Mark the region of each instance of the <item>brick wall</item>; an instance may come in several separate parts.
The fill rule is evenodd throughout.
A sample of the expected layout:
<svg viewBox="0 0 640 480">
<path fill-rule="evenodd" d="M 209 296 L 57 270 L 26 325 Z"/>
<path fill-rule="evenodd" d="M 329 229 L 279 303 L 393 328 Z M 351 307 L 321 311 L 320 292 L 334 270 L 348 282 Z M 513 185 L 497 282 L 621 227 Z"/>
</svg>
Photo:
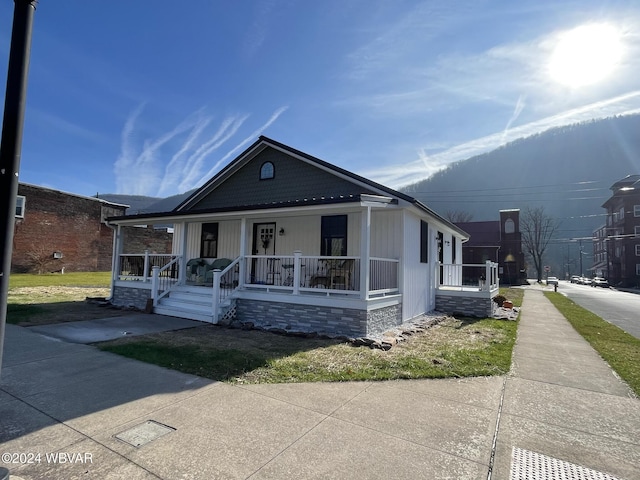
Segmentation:
<svg viewBox="0 0 640 480">
<path fill-rule="evenodd" d="M 436 294 L 435 310 L 449 314 L 455 314 L 481 318 L 491 317 L 495 309 L 496 303 L 490 298 L 485 298 L 465 296 L 455 296 Z"/>
<path fill-rule="evenodd" d="M 138 288 L 122 287 L 116 286 L 114 289 L 113 295 L 111 302 L 115 305 L 125 307 L 134 307 L 141 310 L 145 309 L 147 302 L 147 300 L 151 298 L 151 290 L 148 288 Z"/>
<path fill-rule="evenodd" d="M 110 271 L 112 263 L 113 230 L 106 226 L 104 219 L 110 216 L 117 216 L 125 214 L 125 207 L 92 198 L 21 183 L 17 194 L 25 197 L 24 218 L 15 218 L 11 272 L 48 272 L 59 271 L 63 268 L 67 271 Z M 127 233 L 127 241 L 135 248 L 141 248 L 137 253 L 143 253 L 145 249 L 158 253 L 171 253 L 171 234 L 151 229 L 131 227 Z M 54 252 L 62 253 L 62 258 L 54 258 Z"/>
<path fill-rule="evenodd" d="M 401 323 L 401 305 L 396 305 L 370 311 L 355 309 L 292 304 L 280 302 L 270 302 L 254 300 L 237 299 L 237 319 L 242 322 L 251 322 L 255 325 L 265 328 L 276 328 L 294 332 L 313 332 L 321 334 L 357 337 L 381 333 L 388 329 Z"/>
</svg>

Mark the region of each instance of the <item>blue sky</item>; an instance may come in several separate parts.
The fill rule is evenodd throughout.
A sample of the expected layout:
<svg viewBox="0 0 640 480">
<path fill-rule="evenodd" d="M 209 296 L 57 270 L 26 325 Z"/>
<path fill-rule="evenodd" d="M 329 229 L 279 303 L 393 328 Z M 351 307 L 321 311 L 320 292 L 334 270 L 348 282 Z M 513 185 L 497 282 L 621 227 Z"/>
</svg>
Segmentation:
<svg viewBox="0 0 640 480">
<path fill-rule="evenodd" d="M 262 134 L 396 189 L 429 176 L 449 163 L 488 151 L 506 142 L 559 125 L 601 117 L 640 111 L 640 1 L 553 0 L 511 1 L 293 0 L 232 1 L 210 0 L 41 0 L 35 14 L 20 180 L 79 194 L 114 193 L 167 196 L 199 186 Z M 605 26 L 616 31 L 616 50 L 600 52 L 613 65 L 594 64 L 595 46 L 591 46 L 586 59 L 604 77 L 588 82 L 560 80 L 551 67 L 562 39 L 583 26 Z M 0 0 L 0 79 L 5 83 L 13 7 L 12 0 Z"/>
</svg>

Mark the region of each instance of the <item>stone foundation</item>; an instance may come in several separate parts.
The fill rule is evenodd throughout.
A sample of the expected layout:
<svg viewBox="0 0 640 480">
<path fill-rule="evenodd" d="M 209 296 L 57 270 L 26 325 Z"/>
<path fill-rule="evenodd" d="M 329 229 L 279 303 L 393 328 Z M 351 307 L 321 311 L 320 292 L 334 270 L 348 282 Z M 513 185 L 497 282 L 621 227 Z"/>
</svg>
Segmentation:
<svg viewBox="0 0 640 480">
<path fill-rule="evenodd" d="M 281 302 L 268 302 L 256 300 L 237 299 L 237 320 L 241 322 L 251 322 L 257 327 L 279 329 L 292 332 L 312 332 L 334 336 L 360 337 L 380 333 L 402 323 L 401 305 L 395 305 L 374 310 L 368 312 L 364 310 L 334 307 L 290 304 Z"/>
<path fill-rule="evenodd" d="M 436 294 L 435 310 L 449 314 L 456 314 L 473 317 L 484 318 L 492 316 L 496 305 L 491 298 L 485 298 L 465 296 L 458 296 L 442 295 Z"/>
<path fill-rule="evenodd" d="M 148 298 L 151 298 L 151 290 L 142 288 L 120 287 L 114 287 L 113 297 L 110 302 L 114 305 L 124 307 L 134 307 L 141 310 L 145 310 Z"/>
</svg>

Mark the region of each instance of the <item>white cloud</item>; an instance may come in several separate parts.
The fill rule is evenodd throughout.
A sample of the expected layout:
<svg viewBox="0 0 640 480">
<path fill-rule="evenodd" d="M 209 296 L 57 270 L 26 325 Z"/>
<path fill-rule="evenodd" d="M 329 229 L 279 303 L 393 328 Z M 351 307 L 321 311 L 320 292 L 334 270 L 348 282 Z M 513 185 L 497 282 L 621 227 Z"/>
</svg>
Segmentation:
<svg viewBox="0 0 640 480">
<path fill-rule="evenodd" d="M 222 120 L 213 134 L 205 138 L 206 129 L 213 123 L 213 116 L 204 114 L 203 110 L 196 111 L 169 131 L 141 141 L 137 140 L 139 119 L 143 112 L 145 105 L 141 105 L 130 114 L 125 123 L 121 135 L 121 151 L 114 165 L 117 192 L 136 195 L 165 196 L 184 192 L 196 187 L 213 175 L 230 156 L 256 137 L 277 120 L 287 107 L 279 108 L 267 122 L 254 131 L 214 164 L 203 177 L 206 161 L 222 146 L 233 138 L 248 118 L 249 114 L 228 116 Z"/>
<path fill-rule="evenodd" d="M 517 139 L 533 135 L 555 127 L 581 122 L 596 118 L 604 118 L 616 115 L 626 115 L 640 113 L 640 90 L 636 90 L 626 94 L 593 103 L 563 112 L 523 125 L 457 145 L 436 154 L 428 155 L 425 148 L 417 152 L 417 160 L 377 170 L 370 171 L 362 174 L 383 184 L 396 188 L 425 179 L 453 162 L 466 159 L 492 150 Z M 518 109 L 517 105 L 514 116 Z"/>
</svg>

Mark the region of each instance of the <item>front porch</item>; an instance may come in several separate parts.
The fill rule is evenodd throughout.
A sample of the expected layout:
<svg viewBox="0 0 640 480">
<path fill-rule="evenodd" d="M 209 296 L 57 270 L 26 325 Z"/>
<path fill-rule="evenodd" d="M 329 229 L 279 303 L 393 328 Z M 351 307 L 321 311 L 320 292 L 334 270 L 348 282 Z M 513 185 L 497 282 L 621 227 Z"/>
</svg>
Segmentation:
<svg viewBox="0 0 640 480">
<path fill-rule="evenodd" d="M 493 299 L 499 292 L 498 264 L 488 260 L 484 265 L 474 264 L 461 264 L 451 265 L 439 264 L 439 279 L 435 300 L 436 310 L 452 314 L 458 314 L 476 317 L 490 317 L 494 312 L 496 305 Z"/>
<path fill-rule="evenodd" d="M 113 281 L 113 295 L 116 303 L 133 305 L 138 308 L 147 308 L 152 304 L 154 312 L 218 324 L 232 308 L 239 320 L 286 330 L 304 330 L 328 333 L 361 335 L 377 327 L 370 322 L 375 317 L 382 328 L 401 323 L 400 264 L 399 259 L 371 258 L 367 261 L 355 256 L 313 256 L 297 251 L 292 255 L 245 255 L 232 259 L 217 259 L 209 262 L 191 259 L 186 260 L 180 255 L 130 254 L 119 255 Z M 214 268 L 219 260 L 224 260 L 225 268 Z"/>
</svg>

